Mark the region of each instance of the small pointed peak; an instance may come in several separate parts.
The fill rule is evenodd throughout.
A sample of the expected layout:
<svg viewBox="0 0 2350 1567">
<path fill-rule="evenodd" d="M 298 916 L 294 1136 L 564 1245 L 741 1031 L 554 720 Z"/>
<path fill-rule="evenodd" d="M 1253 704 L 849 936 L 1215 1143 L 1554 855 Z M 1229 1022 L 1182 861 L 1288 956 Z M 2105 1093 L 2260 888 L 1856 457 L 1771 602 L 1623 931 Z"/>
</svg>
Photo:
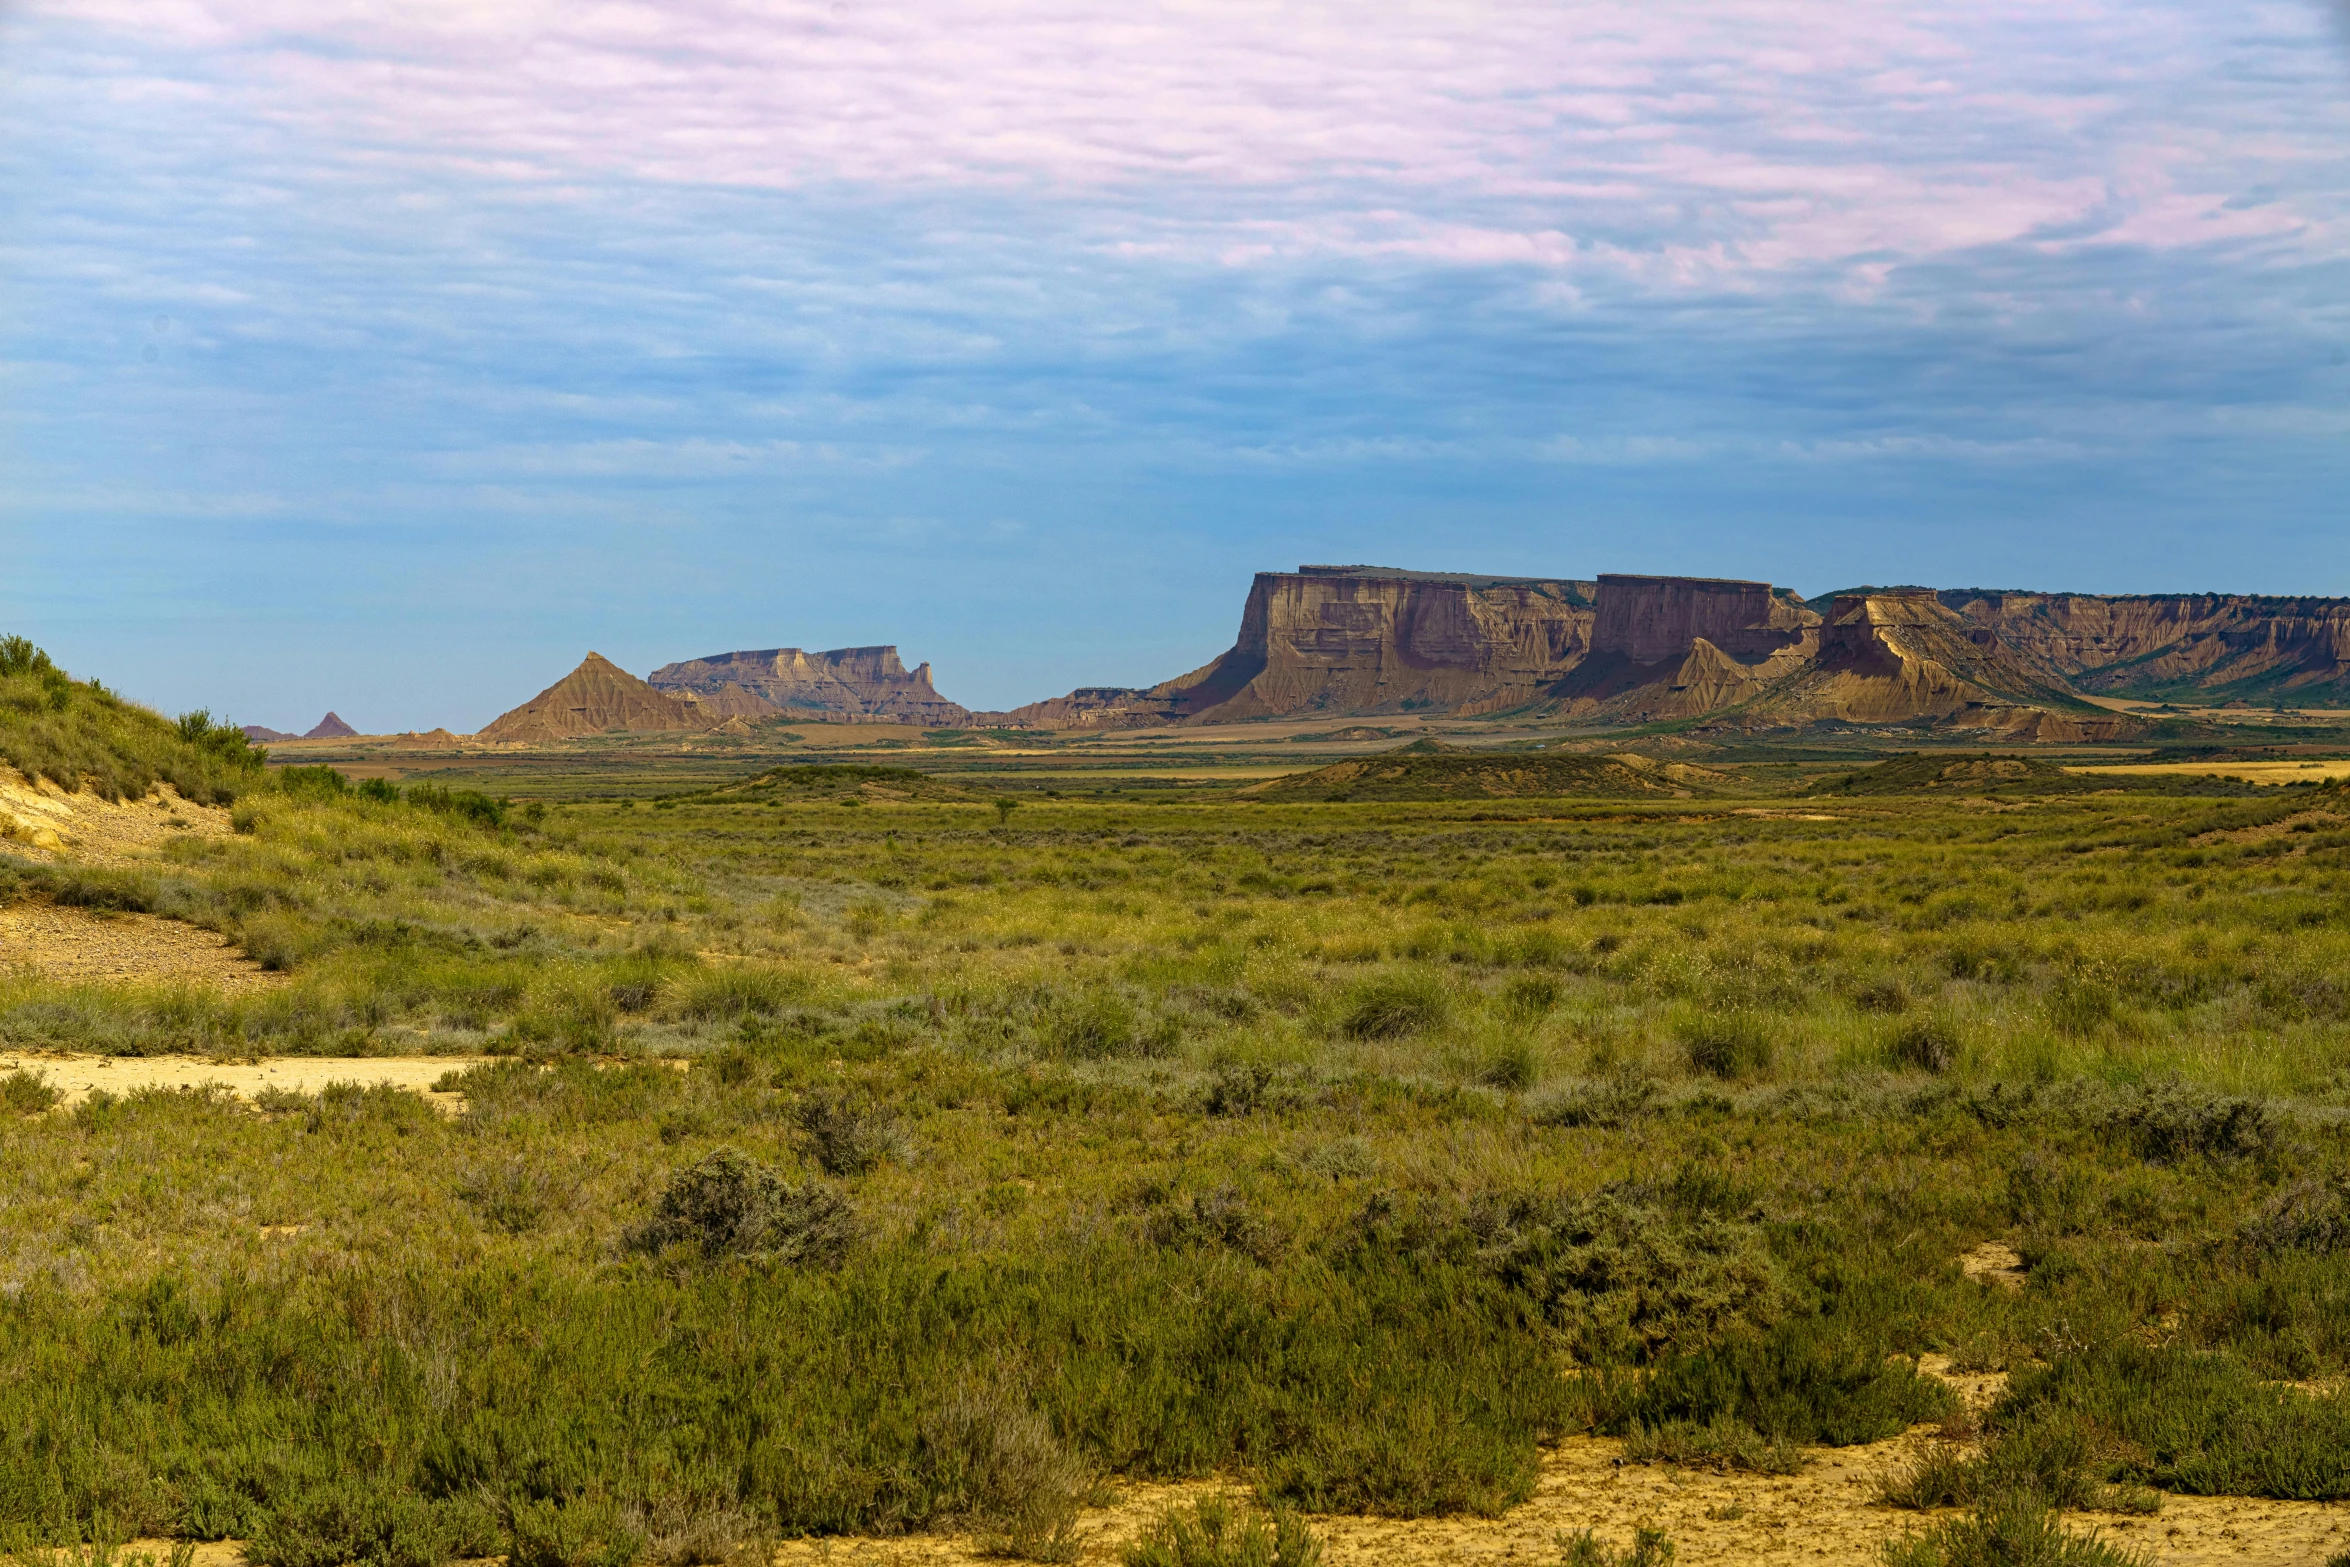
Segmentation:
<svg viewBox="0 0 2350 1567">
<path fill-rule="evenodd" d="M 353 737 L 359 733 L 331 709 L 319 722 L 302 737 L 308 739 L 327 739 Z"/>
</svg>

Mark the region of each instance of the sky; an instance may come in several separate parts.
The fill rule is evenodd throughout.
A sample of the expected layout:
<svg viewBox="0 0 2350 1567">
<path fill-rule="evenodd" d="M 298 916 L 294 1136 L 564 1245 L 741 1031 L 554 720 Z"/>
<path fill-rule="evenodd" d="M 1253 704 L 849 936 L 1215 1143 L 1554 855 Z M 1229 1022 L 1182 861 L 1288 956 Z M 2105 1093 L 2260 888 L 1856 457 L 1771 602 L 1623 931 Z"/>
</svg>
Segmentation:
<svg viewBox="0 0 2350 1567">
<path fill-rule="evenodd" d="M 1621 570 L 1762 578 L 1812 594 L 1867 581 L 2060 589 L 2350 594 L 2350 29 L 2319 0 L 1773 0 L 1289 4 L 1274 0 L 0 0 L 0 625 L 158 708 L 302 729 L 331 706 L 363 729 L 475 728 L 598 650 L 632 670 L 735 648 L 893 644 L 975 708 L 1177 675 L 1230 645 L 1251 573 L 1322 561 L 1580 577 Z"/>
</svg>

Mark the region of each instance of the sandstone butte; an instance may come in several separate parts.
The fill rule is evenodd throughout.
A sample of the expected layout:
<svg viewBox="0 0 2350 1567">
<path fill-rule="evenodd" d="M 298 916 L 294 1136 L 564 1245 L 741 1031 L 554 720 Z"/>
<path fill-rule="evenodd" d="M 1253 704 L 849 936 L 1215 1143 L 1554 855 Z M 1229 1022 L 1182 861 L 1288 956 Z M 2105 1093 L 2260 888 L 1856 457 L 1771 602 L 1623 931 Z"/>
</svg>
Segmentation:
<svg viewBox="0 0 2350 1567">
<path fill-rule="evenodd" d="M 641 682 L 594 655 L 567 679 L 482 732 L 488 740 L 552 739 L 621 729 L 700 730 L 769 718 L 1067 730 L 1206 724 L 1284 717 L 1421 713 L 1551 716 L 1600 724 L 1696 719 L 1726 728 L 1760 730 L 1827 722 L 1874 724 L 1923 721 L 1963 733 L 2049 741 L 2120 737 L 2138 725 L 2087 701 L 2089 694 L 2216 702 L 2236 696 L 2350 701 L 2350 600 L 2206 595 L 2110 596 L 1864 587 L 1807 601 L 1767 582 L 1605 574 L 1593 579 L 1511 577 L 1313 565 L 1254 578 L 1234 646 L 1199 669 L 1149 688 L 1091 687 L 1006 712 L 974 712 L 938 694 L 927 662 L 907 671 L 893 645 L 810 652 L 789 648 L 719 654 L 668 665 Z"/>
<path fill-rule="evenodd" d="M 941 696 L 934 688 L 928 662 L 908 672 L 894 646 L 871 646 L 810 653 L 791 648 L 726 653 L 665 665 L 651 673 L 649 686 L 664 693 L 696 700 L 705 711 L 722 718 L 800 717 L 803 721 L 886 721 L 936 728 L 966 725 L 972 716 L 968 709 Z"/>
<path fill-rule="evenodd" d="M 480 731 L 479 739 L 496 742 L 539 742 L 623 731 L 636 732 L 695 731 L 715 727 L 717 721 L 696 703 L 664 693 L 591 651 L 578 667 L 530 701 L 500 716 Z"/>
</svg>

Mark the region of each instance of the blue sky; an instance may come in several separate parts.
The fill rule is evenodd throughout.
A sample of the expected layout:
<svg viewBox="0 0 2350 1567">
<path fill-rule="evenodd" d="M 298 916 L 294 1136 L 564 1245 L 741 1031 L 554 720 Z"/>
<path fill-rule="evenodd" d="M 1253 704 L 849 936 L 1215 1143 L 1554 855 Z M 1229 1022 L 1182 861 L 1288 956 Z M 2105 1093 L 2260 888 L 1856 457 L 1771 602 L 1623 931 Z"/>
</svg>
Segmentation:
<svg viewBox="0 0 2350 1567">
<path fill-rule="evenodd" d="M 974 707 L 1180 673 L 1229 643 L 1250 572 L 1326 560 L 1584 576 L 1613 569 L 1763 577 L 1813 593 L 1859 581 L 2350 594 L 2350 55 L 2340 14 L 2315 3 L 1370 4 L 545 0 L 0 0 L 0 623 L 154 705 L 304 727 L 330 705 L 366 729 L 479 725 L 597 649 L 634 669 L 740 646 L 894 643 Z"/>
</svg>

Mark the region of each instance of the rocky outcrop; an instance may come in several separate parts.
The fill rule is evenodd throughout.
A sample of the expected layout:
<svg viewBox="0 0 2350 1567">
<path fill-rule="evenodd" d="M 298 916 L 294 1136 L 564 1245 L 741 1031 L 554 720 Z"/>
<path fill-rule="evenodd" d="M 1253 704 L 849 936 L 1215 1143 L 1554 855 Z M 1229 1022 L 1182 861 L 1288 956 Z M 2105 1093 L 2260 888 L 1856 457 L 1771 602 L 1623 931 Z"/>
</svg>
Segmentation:
<svg viewBox="0 0 2350 1567">
<path fill-rule="evenodd" d="M 481 730 L 479 739 L 501 742 L 540 742 L 617 732 L 660 732 L 708 730 L 716 722 L 698 703 L 661 692 L 592 651 L 574 671 L 527 703 L 503 715 Z"/>
<path fill-rule="evenodd" d="M 2101 694 L 2204 703 L 2240 698 L 2311 703 L 2350 702 L 2350 599 L 2209 594 L 2105 596 L 1964 589 L 1940 593 L 1939 602 L 2020 654 L 2040 660 L 2080 690 Z"/>
<path fill-rule="evenodd" d="M 1566 580 L 1437 574 L 1358 566 L 1304 566 L 1294 573 L 1260 573 L 1253 582 L 1235 647 L 1199 670 L 1123 699 L 1120 705 L 1143 721 L 1209 723 L 1320 713 L 1373 713 L 1433 710 L 1467 714 L 1491 713 L 1533 702 L 1589 648 L 1592 620 L 1591 584 Z"/>
<path fill-rule="evenodd" d="M 1830 721 L 1865 724 L 1933 722 L 1941 726 L 2014 738 L 2068 740 L 2120 737 L 2136 729 L 2135 722 L 2089 704 L 2035 662 L 2005 646 L 1996 635 L 1952 612 L 1931 589 L 1870 590 L 1836 597 L 1817 635 L 1816 651 L 1800 667 L 1756 692 L 1739 717 L 1747 726 Z"/>
<path fill-rule="evenodd" d="M 936 693 L 928 662 L 908 672 L 893 645 L 809 652 L 794 648 L 731 652 L 665 665 L 651 674 L 650 687 L 673 696 L 690 698 L 719 718 L 739 717 L 749 720 L 781 715 L 813 722 L 900 722 L 936 728 L 961 726 L 971 721 L 970 711 Z"/>
<path fill-rule="evenodd" d="M 1758 581 L 1608 574 L 1597 578 L 1594 624 L 1590 652 L 1548 691 L 1554 710 L 1602 721 L 1641 722 L 1701 715 L 1745 702 L 1771 682 L 1799 669 L 1816 648 L 1820 618 L 1791 593 Z"/>
</svg>

